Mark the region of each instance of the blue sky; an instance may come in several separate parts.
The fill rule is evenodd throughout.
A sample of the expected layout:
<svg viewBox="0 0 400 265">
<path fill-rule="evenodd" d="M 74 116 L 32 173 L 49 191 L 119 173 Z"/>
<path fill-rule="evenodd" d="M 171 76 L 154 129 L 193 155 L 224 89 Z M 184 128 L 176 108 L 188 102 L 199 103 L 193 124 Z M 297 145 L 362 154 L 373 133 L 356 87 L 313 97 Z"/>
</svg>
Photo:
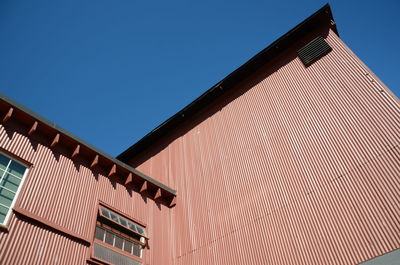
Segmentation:
<svg viewBox="0 0 400 265">
<path fill-rule="evenodd" d="M 35 1 L 1 0 L 0 5 L 0 92 L 10 97 L 113 156 L 120 153 L 282 35 L 324 5 L 326 1 L 205 1 L 137 1 L 133 0 L 107 1 L 103 0 Z M 399 20 L 400 0 L 377 1 L 329 1 L 341 37 L 348 45 L 399 98 L 400 95 L 400 79 Z"/>
</svg>

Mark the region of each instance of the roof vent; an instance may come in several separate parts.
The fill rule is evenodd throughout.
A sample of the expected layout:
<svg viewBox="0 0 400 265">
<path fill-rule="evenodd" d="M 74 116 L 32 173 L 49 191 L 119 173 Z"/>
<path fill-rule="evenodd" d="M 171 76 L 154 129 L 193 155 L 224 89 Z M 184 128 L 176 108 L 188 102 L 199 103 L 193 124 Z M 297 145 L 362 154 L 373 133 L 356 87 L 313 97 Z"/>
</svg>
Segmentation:
<svg viewBox="0 0 400 265">
<path fill-rule="evenodd" d="M 307 67 L 331 51 L 332 49 L 323 37 L 319 36 L 310 42 L 300 49 L 297 52 L 300 59 L 306 67 Z"/>
</svg>

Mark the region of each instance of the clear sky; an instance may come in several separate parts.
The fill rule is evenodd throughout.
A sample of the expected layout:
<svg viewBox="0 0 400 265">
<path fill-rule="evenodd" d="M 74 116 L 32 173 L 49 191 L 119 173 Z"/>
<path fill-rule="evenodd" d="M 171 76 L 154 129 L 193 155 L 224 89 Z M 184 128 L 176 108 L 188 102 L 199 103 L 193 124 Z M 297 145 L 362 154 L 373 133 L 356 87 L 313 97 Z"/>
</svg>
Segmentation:
<svg viewBox="0 0 400 265">
<path fill-rule="evenodd" d="M 10 97 L 106 152 L 116 156 L 260 51 L 324 5 L 326 1 L 284 1 L 227 1 L 209 0 L 195 1 L 73 0 L 64 1 L 48 0 L 0 0 L 0 92 Z M 383 0 L 347 1 L 330 1 L 334 16 L 341 37 L 348 45 L 399 98 L 400 95 L 400 44 L 399 0 Z"/>
</svg>

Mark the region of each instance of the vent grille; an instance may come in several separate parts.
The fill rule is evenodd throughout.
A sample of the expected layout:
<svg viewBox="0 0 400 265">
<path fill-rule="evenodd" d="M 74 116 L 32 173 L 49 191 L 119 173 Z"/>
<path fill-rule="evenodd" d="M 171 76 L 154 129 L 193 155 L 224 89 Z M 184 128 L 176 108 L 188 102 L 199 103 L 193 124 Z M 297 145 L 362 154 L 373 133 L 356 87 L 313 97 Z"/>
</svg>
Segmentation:
<svg viewBox="0 0 400 265">
<path fill-rule="evenodd" d="M 297 52 L 300 59 L 306 67 L 307 66 L 308 66 L 319 59 L 323 56 L 330 52 L 332 49 L 322 36 L 320 36 L 310 42 L 300 49 Z"/>
<path fill-rule="evenodd" d="M 142 263 L 135 260 L 112 250 L 102 246 L 98 244 L 94 244 L 94 255 L 95 257 L 108 262 L 112 264 L 121 265 L 142 265 Z"/>
</svg>

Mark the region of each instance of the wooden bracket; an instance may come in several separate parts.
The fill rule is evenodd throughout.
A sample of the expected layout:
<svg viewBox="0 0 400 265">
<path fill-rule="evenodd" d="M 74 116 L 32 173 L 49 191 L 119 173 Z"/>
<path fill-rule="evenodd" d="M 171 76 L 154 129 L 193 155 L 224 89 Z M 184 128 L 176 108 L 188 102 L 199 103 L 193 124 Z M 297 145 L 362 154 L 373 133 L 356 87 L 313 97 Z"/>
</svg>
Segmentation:
<svg viewBox="0 0 400 265">
<path fill-rule="evenodd" d="M 11 117 L 13 113 L 14 110 L 11 106 L 10 108 L 6 114 L 3 118 L 3 123 L 7 122 Z"/>
<path fill-rule="evenodd" d="M 158 188 L 156 193 L 154 197 L 154 200 L 157 200 L 161 198 L 162 197 L 161 190 L 162 189 Z"/>
<path fill-rule="evenodd" d="M 52 142 L 50 146 L 52 147 L 56 146 L 59 142 L 60 138 L 60 134 L 58 133 L 57 133 Z"/>
<path fill-rule="evenodd" d="M 80 149 L 80 145 L 78 144 L 72 154 L 71 157 L 74 158 L 79 154 Z"/>
<path fill-rule="evenodd" d="M 133 174 L 131 173 L 129 173 L 127 178 L 126 179 L 124 184 L 126 185 L 132 183 L 133 181 Z"/>
<path fill-rule="evenodd" d="M 28 133 L 29 137 L 30 136 L 37 130 L 38 123 L 36 120 L 31 127 Z"/>
<path fill-rule="evenodd" d="M 90 169 L 94 168 L 97 164 L 98 166 L 99 155 L 96 155 L 93 160 L 90 166 Z"/>
<path fill-rule="evenodd" d="M 109 178 L 115 175 L 116 173 L 116 166 L 114 163 L 108 174 L 108 176 Z"/>
<path fill-rule="evenodd" d="M 171 206 L 171 208 L 175 206 L 176 204 L 176 196 L 174 196 L 169 205 L 170 208 Z"/>
<path fill-rule="evenodd" d="M 147 181 L 144 181 L 142 185 L 141 186 L 139 192 L 140 190 L 140 193 L 147 191 Z"/>
</svg>

